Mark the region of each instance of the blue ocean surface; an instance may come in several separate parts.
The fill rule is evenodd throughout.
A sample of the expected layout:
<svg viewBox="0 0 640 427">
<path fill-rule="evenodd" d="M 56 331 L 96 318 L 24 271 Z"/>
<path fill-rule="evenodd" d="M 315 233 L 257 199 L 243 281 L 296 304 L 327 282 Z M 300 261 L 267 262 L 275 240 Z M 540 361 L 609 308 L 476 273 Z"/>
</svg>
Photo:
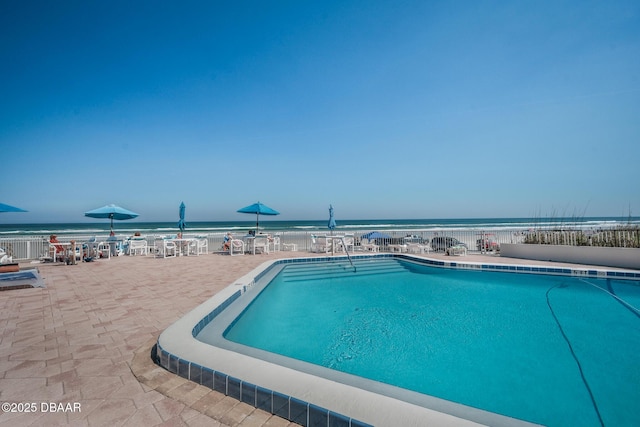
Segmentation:
<svg viewBox="0 0 640 427">
<path fill-rule="evenodd" d="M 523 230 L 557 228 L 571 228 L 594 229 L 628 226 L 640 227 L 640 217 L 586 217 L 584 218 L 491 218 L 467 219 L 378 219 L 374 220 L 364 219 L 337 219 L 337 230 L 363 231 L 400 229 L 405 230 L 463 230 L 467 229 L 484 230 L 519 229 Z M 109 232 L 109 220 L 87 222 L 31 224 L 0 224 L 0 237 L 33 236 L 56 234 L 60 236 L 75 234 L 103 234 Z M 114 222 L 114 231 L 118 234 L 132 234 L 138 231 L 142 234 L 153 234 L 174 233 L 178 231 L 177 220 L 169 222 L 146 222 L 135 220 Z M 260 229 L 266 232 L 291 231 L 327 231 L 328 219 L 316 220 L 270 220 L 261 218 Z M 220 233 L 229 231 L 240 232 L 255 229 L 255 220 L 247 221 L 227 221 L 187 222 L 187 233 Z"/>
</svg>

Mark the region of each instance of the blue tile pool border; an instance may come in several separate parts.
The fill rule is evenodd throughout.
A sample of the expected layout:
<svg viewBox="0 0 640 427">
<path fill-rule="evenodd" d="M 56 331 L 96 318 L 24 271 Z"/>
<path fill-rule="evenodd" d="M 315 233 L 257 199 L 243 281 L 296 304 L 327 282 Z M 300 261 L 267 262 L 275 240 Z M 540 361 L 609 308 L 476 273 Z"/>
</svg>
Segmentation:
<svg viewBox="0 0 640 427">
<path fill-rule="evenodd" d="M 174 374 L 226 395 L 251 406 L 304 426 L 315 426 L 319 425 L 357 427 L 372 427 L 371 425 L 290 396 L 256 385 L 180 358 L 166 351 L 157 343 L 155 349 L 156 363 Z"/>
<path fill-rule="evenodd" d="M 305 426 L 319 425 L 361 427 L 370 426 L 366 423 L 284 394 L 256 385 L 178 357 L 163 349 L 158 339 L 155 349 L 155 361 L 162 367 L 179 376 L 234 398 L 251 406 Z M 602 269 L 535 266 L 446 261 L 427 259 L 404 254 L 383 254 L 359 255 L 351 257 L 358 260 L 395 258 L 435 267 L 450 269 L 531 274 L 556 275 L 604 279 L 609 278 L 631 280 L 640 280 L 640 272 L 628 271 L 618 271 Z M 346 256 L 298 258 L 277 260 L 256 274 L 250 282 L 244 285 L 205 316 L 193 327 L 191 333 L 194 338 L 212 321 L 252 286 L 274 268 L 288 264 L 303 263 L 319 263 L 331 261 L 348 261 Z"/>
</svg>

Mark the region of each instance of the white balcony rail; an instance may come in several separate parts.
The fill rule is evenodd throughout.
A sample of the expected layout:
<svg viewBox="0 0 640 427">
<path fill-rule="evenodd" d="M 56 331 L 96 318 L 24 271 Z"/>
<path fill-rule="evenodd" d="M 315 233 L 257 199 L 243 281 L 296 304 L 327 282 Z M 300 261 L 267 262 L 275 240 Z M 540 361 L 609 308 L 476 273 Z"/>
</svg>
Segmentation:
<svg viewBox="0 0 640 427">
<path fill-rule="evenodd" d="M 426 244 L 431 243 L 434 238 L 443 237 L 452 238 L 467 246 L 469 253 L 497 252 L 502 243 L 544 243 L 551 244 L 609 246 L 629 247 L 634 245 L 639 238 L 638 231 L 618 230 L 602 230 L 586 237 L 579 231 L 574 230 L 560 231 L 545 230 L 501 229 L 497 230 L 465 229 L 461 230 L 451 229 L 428 230 L 412 229 L 397 229 L 393 230 L 376 230 L 390 237 L 376 240 L 383 250 L 384 246 L 413 242 Z M 48 236 L 25 236 L 19 237 L 0 238 L 0 246 L 16 261 L 36 260 L 48 253 L 49 249 Z M 303 231 L 277 231 L 282 248 L 286 245 L 295 244 L 298 251 L 311 251 L 311 235 L 328 235 L 330 230 Z M 79 235 L 66 235 L 58 238 L 62 243 L 74 240 L 79 245 L 92 239 L 99 241 L 106 241 L 109 236 Z M 210 253 L 221 251 L 225 232 L 206 234 Z M 361 236 L 373 230 L 341 230 L 335 234 L 348 234 L 354 236 L 356 252 L 361 240 Z M 154 240 L 164 236 L 157 234 L 145 236 L 149 247 L 153 247 Z M 124 242 L 130 236 L 116 236 Z M 187 233 L 184 237 L 196 237 Z M 602 239 L 607 239 L 607 244 L 603 244 Z M 238 232 L 236 238 L 242 237 Z M 438 246 L 431 248 L 437 250 Z"/>
<path fill-rule="evenodd" d="M 381 239 L 379 243 L 388 244 L 393 244 L 411 241 L 429 243 L 432 238 L 441 236 L 452 237 L 467 245 L 469 251 L 476 251 L 481 249 L 476 242 L 484 236 L 498 243 L 514 243 L 521 242 L 525 237 L 520 231 L 506 230 L 495 233 L 490 233 L 479 230 L 447 230 L 443 231 L 421 230 L 386 230 L 382 233 L 389 235 L 389 239 Z M 23 236 L 17 237 L 0 238 L 0 246 L 16 261 L 36 260 L 48 254 L 49 250 L 49 236 Z M 281 247 L 288 244 L 296 244 L 298 251 L 309 251 L 311 247 L 311 235 L 317 235 L 328 234 L 328 232 L 314 231 L 279 231 Z M 90 241 L 106 241 L 109 236 L 81 235 L 72 235 L 58 236 L 58 240 L 62 242 L 69 242 L 75 239 L 77 245 Z M 210 252 L 216 252 L 221 250 L 225 232 L 206 234 Z M 369 231 L 355 230 L 341 230 L 339 234 L 348 234 L 353 235 L 357 247 L 360 241 L 360 236 Z M 154 240 L 164 236 L 160 235 L 145 235 L 149 247 L 153 247 Z M 124 242 L 130 236 L 115 236 Z M 186 234 L 185 237 L 194 237 Z"/>
</svg>

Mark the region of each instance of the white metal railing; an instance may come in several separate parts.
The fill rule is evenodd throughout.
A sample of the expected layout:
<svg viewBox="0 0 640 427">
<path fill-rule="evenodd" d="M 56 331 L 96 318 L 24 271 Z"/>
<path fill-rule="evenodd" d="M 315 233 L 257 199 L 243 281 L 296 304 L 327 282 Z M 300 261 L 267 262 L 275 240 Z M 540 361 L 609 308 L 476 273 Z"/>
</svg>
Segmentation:
<svg viewBox="0 0 640 427">
<path fill-rule="evenodd" d="M 470 251 L 480 250 L 476 242 L 483 237 L 483 230 L 407 230 L 399 229 L 397 230 L 386 230 L 382 233 L 389 236 L 388 241 L 382 243 L 390 244 L 411 241 L 427 243 L 435 237 L 443 236 L 452 237 L 467 245 Z M 34 260 L 46 255 L 49 250 L 49 236 L 23 236 L 17 237 L 0 238 L 0 245 L 15 261 Z M 311 235 L 323 234 L 322 232 L 314 231 L 277 231 L 280 238 L 281 247 L 286 244 L 296 244 L 299 251 L 309 251 L 311 247 Z M 525 236 L 520 231 L 510 230 L 501 230 L 497 232 L 484 232 L 484 235 L 499 243 L 514 243 L 521 242 Z M 98 242 L 107 240 L 109 236 L 105 235 L 86 235 L 85 234 L 57 236 L 60 242 L 68 242 L 75 240 L 77 245 L 93 240 Z M 210 252 L 216 252 L 221 250 L 225 232 L 198 234 L 207 238 Z M 354 235 L 356 249 L 359 245 L 362 235 L 373 230 L 341 230 L 341 233 Z M 153 247 L 155 239 L 164 237 L 160 234 L 142 236 L 147 240 L 149 247 Z M 130 236 L 116 236 L 117 240 L 126 241 Z M 195 237 L 196 235 L 185 233 L 185 237 Z"/>
<path fill-rule="evenodd" d="M 442 229 L 436 230 L 396 229 L 380 231 L 389 238 L 378 239 L 382 246 L 411 242 L 427 244 L 437 237 L 450 237 L 466 245 L 469 252 L 482 252 L 499 250 L 499 246 L 504 243 L 538 243 L 542 239 L 546 243 L 572 245 L 584 245 L 584 236 L 575 230 L 562 231 L 510 229 L 489 230 L 475 229 Z M 49 252 L 48 236 L 24 236 L 16 237 L 0 238 L 0 246 L 16 261 L 38 259 Z M 311 235 L 329 234 L 318 230 L 313 231 L 285 230 L 276 232 L 280 238 L 281 247 L 288 244 L 296 244 L 299 251 L 311 251 Z M 618 246 L 631 245 L 638 236 L 632 232 L 617 230 L 603 230 L 599 233 L 590 235 L 593 244 L 602 245 L 601 240 L 605 238 L 612 242 L 621 242 Z M 206 236 L 210 252 L 216 252 L 221 250 L 226 231 L 217 233 L 199 234 L 184 233 L 186 237 Z M 109 239 L 106 235 L 66 235 L 58 238 L 62 243 L 75 240 L 78 245 L 93 239 L 99 242 Z M 362 235 L 374 230 L 340 230 L 340 234 L 349 234 L 354 236 L 356 251 L 359 247 Z M 165 236 L 160 234 L 145 235 L 149 247 L 153 247 L 154 240 Z M 126 241 L 129 236 L 116 236 L 120 240 Z"/>
</svg>

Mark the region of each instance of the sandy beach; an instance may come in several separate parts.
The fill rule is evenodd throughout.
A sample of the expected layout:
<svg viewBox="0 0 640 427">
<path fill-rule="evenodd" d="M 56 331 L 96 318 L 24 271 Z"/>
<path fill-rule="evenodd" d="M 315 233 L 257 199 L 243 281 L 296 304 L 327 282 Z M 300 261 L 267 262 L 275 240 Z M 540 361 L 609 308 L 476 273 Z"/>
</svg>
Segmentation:
<svg viewBox="0 0 640 427">
<path fill-rule="evenodd" d="M 151 348 L 163 330 L 186 313 L 266 260 L 287 257 L 313 256 L 306 252 L 279 252 L 265 255 L 231 257 L 217 254 L 163 259 L 142 256 L 130 257 L 126 256 L 69 266 L 61 264 L 39 264 L 38 268 L 47 288 L 19 289 L 0 292 L 2 339 L 0 345 L 0 402 L 12 404 L 0 416 L 0 425 L 21 426 L 37 425 L 144 426 L 284 426 L 294 424 L 174 375 L 153 364 L 149 356 Z M 466 262 L 480 261 L 531 265 L 544 263 L 470 254 L 462 259 Z M 446 258 L 442 254 L 430 258 Z"/>
</svg>

